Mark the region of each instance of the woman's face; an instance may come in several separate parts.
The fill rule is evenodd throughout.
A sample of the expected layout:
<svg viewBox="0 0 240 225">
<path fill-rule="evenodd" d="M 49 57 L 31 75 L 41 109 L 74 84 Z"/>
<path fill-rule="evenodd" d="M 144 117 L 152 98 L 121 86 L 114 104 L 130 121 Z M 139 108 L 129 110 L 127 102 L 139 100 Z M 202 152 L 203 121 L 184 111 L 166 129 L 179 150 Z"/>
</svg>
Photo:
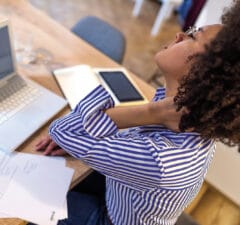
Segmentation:
<svg viewBox="0 0 240 225">
<path fill-rule="evenodd" d="M 212 25 L 203 27 L 197 30 L 192 35 L 188 35 L 182 32 L 176 34 L 176 39 L 169 45 L 165 47 L 156 54 L 155 59 L 160 69 L 162 70 L 166 77 L 170 76 L 175 79 L 180 79 L 183 75 L 187 74 L 191 66 L 191 60 L 188 59 L 196 53 L 204 52 L 204 46 L 210 42 L 216 35 L 221 29 L 222 25 L 218 24 L 216 25 Z"/>
</svg>

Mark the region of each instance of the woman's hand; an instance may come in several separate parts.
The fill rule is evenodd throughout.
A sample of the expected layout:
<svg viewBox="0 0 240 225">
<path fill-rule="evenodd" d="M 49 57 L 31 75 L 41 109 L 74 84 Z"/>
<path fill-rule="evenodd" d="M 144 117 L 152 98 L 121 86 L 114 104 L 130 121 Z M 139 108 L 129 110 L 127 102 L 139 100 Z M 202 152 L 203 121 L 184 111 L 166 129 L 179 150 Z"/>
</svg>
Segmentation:
<svg viewBox="0 0 240 225">
<path fill-rule="evenodd" d="M 36 146 L 35 150 L 38 151 L 43 151 L 44 156 L 45 155 L 58 156 L 62 156 L 67 154 L 66 152 L 53 141 L 49 135 L 47 135 L 47 136 L 37 143 Z"/>
<path fill-rule="evenodd" d="M 179 123 L 184 111 L 182 110 L 178 112 L 176 110 L 176 106 L 174 103 L 173 97 L 168 97 L 164 99 L 156 102 L 152 102 L 148 104 L 150 104 L 150 114 L 152 114 L 155 124 L 160 124 L 165 126 L 170 129 L 174 131 L 179 131 Z"/>
</svg>

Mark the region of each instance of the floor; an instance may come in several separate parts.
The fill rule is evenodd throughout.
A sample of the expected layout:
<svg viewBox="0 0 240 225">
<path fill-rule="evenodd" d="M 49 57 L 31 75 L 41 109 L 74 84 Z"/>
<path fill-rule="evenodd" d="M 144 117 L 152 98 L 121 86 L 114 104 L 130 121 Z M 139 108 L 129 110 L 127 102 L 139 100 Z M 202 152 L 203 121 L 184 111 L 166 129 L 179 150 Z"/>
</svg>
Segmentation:
<svg viewBox="0 0 240 225">
<path fill-rule="evenodd" d="M 69 0 L 65 1 L 55 0 L 29 0 L 33 5 L 47 13 L 51 17 L 69 29 L 81 18 L 87 15 L 94 15 L 103 19 L 116 27 L 123 32 L 127 40 L 127 49 L 123 64 L 127 68 L 148 82 L 154 74 L 158 74 L 157 79 L 160 83 L 164 83 L 164 81 L 160 75 L 160 71 L 158 71 L 154 61 L 154 56 L 160 47 L 175 37 L 175 33 L 179 31 L 180 29 L 177 18 L 174 14 L 164 25 L 158 35 L 155 37 L 150 37 L 150 31 L 158 11 L 161 6 L 157 1 L 153 0 L 145 1 L 143 8 L 139 16 L 135 19 L 132 15 L 132 11 L 134 3 L 133 0 Z M 237 206 L 213 188 L 209 188 L 197 206 L 192 212 L 191 215 L 202 225 L 240 225 L 240 208 Z M 150 83 L 156 87 L 156 81 Z"/>
<path fill-rule="evenodd" d="M 202 225 L 240 225 L 240 208 L 215 189 L 210 187 L 200 201 L 195 209 L 191 214 L 192 217 Z"/>
</svg>

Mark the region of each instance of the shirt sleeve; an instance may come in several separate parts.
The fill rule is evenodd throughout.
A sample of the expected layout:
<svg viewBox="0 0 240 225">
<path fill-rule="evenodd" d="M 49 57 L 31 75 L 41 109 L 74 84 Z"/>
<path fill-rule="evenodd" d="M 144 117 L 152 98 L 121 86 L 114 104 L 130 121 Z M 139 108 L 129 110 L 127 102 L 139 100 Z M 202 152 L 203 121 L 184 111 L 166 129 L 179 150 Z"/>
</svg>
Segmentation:
<svg viewBox="0 0 240 225">
<path fill-rule="evenodd" d="M 91 167 L 96 170 L 105 175 L 110 176 L 123 181 L 134 183 L 158 183 L 160 176 L 160 169 L 151 152 L 151 147 L 145 139 L 137 136 L 121 137 L 118 133 L 118 129 L 116 125 L 104 111 L 109 108 L 114 106 L 114 102 L 108 93 L 102 86 L 99 86 L 83 99 L 75 108 L 71 113 L 53 122 L 49 129 L 49 133 L 53 140 L 66 151 L 74 157 L 82 160 Z"/>
<path fill-rule="evenodd" d="M 153 97 L 152 101 L 157 101 L 162 99 L 165 98 L 165 88 L 161 87 L 157 88 L 157 89 L 155 93 L 155 96 Z"/>
</svg>

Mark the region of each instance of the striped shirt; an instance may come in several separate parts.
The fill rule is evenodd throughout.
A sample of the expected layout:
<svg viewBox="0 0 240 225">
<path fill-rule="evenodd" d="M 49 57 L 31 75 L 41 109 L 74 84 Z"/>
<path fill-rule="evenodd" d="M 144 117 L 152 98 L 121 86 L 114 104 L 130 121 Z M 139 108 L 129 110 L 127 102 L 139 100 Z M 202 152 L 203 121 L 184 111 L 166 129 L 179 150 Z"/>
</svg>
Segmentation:
<svg viewBox="0 0 240 225">
<path fill-rule="evenodd" d="M 114 106 L 113 101 L 109 95 L 102 86 L 98 86 L 81 101 L 71 113 L 53 122 L 50 127 L 49 132 L 53 140 L 66 151 L 74 157 L 82 160 L 94 169 L 98 171 L 106 176 L 106 204 L 109 216 L 114 225 L 173 225 L 186 206 L 192 201 L 198 192 L 202 184 L 214 152 L 215 146 L 213 141 L 200 138 L 199 134 L 195 133 L 176 133 L 160 125 L 153 125 L 136 127 L 120 131 L 116 125 L 103 111 Z M 153 101 L 157 101 L 165 98 L 165 89 L 161 88 L 157 90 Z"/>
</svg>

